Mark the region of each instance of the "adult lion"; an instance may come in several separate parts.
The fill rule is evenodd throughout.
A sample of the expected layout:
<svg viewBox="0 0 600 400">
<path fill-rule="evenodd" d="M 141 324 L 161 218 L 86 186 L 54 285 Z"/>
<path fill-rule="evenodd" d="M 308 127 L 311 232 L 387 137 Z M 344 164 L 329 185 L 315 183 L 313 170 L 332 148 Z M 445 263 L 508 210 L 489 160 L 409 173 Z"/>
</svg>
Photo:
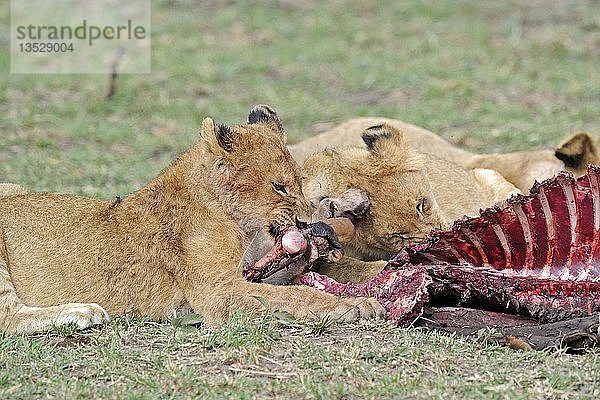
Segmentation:
<svg viewBox="0 0 600 400">
<path fill-rule="evenodd" d="M 302 192 L 299 168 L 285 147 L 283 130 L 277 114 L 268 106 L 258 105 L 250 111 L 247 124 L 233 126 L 217 125 L 208 117 L 202 123 L 200 141 L 143 188 L 123 199 L 112 202 L 61 194 L 28 194 L 0 198 L 0 330 L 9 333 L 30 333 L 49 329 L 53 326 L 73 323 L 82 328 L 105 321 L 112 315 L 130 311 L 157 319 L 169 318 L 178 308 L 188 305 L 212 324 L 222 322 L 237 310 L 256 312 L 263 307 L 256 297 L 266 300 L 271 308 L 289 312 L 299 318 L 320 318 L 328 314 L 343 320 L 380 317 L 385 312 L 374 299 L 347 298 L 341 299 L 308 287 L 259 284 L 245 281 L 241 274 L 242 264 L 250 261 L 244 255 L 254 253 L 248 247 L 254 235 L 263 232 L 274 235 L 307 213 L 307 205 Z"/>
</svg>

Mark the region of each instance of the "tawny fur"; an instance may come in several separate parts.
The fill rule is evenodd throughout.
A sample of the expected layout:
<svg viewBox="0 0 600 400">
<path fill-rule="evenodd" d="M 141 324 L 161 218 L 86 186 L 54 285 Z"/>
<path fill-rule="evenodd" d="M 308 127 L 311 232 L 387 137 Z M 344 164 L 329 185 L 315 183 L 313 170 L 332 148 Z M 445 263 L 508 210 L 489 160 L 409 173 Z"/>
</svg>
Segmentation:
<svg viewBox="0 0 600 400">
<path fill-rule="evenodd" d="M 142 189 L 123 199 L 111 202 L 60 194 L 34 194 L 4 197 L 0 201 L 0 330 L 11 333 L 29 333 L 48 329 L 54 325 L 73 323 L 82 328 L 105 321 L 112 315 L 130 312 L 160 320 L 168 318 L 180 307 L 189 305 L 210 324 L 222 323 L 235 311 L 258 312 L 264 307 L 254 296 L 265 299 L 272 309 L 287 311 L 299 318 L 320 318 L 327 314 L 342 320 L 379 317 L 384 311 L 375 300 L 355 298 L 341 299 L 311 288 L 250 283 L 242 279 L 241 268 L 251 250 L 247 248 L 253 237 L 278 231 L 307 215 L 307 206 L 302 192 L 299 168 L 286 149 L 280 121 L 269 106 L 257 106 L 251 111 L 248 124 L 229 127 L 217 126 L 210 117 L 203 120 L 200 141 Z M 273 183 L 284 185 L 285 191 L 274 189 Z"/>
<path fill-rule="evenodd" d="M 290 152 L 301 165 L 309 156 L 326 148 L 353 147 L 364 147 L 360 133 L 371 126 L 383 123 L 389 124 L 403 131 L 416 151 L 450 161 L 467 169 L 478 168 L 493 169 L 524 193 L 528 192 L 535 180 L 540 181 L 551 177 L 561 170 L 568 170 L 579 176 L 585 173 L 588 165 L 600 163 L 595 142 L 591 135 L 582 131 L 570 136 L 554 150 L 542 150 L 507 153 L 477 154 L 458 148 L 443 138 L 423 128 L 397 120 L 384 118 L 356 118 L 343 123 L 326 132 L 309 138 L 297 144 L 289 146 Z"/>
<path fill-rule="evenodd" d="M 480 209 L 489 207 L 520 191 L 495 171 L 482 169 L 467 170 L 449 161 L 416 152 L 409 143 L 407 136 L 395 126 L 384 124 L 366 131 L 363 135 L 368 148 L 346 148 L 322 151 L 309 157 L 303 165 L 304 182 L 303 189 L 309 202 L 314 206 L 324 197 L 337 197 L 349 188 L 361 189 L 367 192 L 371 203 L 370 214 L 356 222 L 354 236 L 345 247 L 349 256 L 365 260 L 385 260 L 392 256 L 409 242 L 423 238 L 434 228 L 446 228 L 453 221 L 465 215 L 477 215 Z"/>
<path fill-rule="evenodd" d="M 27 190 L 23 187 L 19 185 L 11 183 L 0 183 L 0 197 L 5 197 L 15 195 L 27 194 Z"/>
</svg>

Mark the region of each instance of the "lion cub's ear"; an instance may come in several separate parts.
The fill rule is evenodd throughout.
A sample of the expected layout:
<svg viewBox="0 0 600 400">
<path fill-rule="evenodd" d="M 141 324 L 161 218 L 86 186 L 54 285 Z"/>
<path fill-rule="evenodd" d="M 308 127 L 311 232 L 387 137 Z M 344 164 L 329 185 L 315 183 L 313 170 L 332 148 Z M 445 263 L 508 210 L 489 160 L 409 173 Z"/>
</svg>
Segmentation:
<svg viewBox="0 0 600 400">
<path fill-rule="evenodd" d="M 248 124 L 271 123 L 275 125 L 280 133 L 283 135 L 283 127 L 281 121 L 278 116 L 276 112 L 273 108 L 268 105 L 264 104 L 260 104 L 255 106 L 250 110 L 248 118 Z"/>
<path fill-rule="evenodd" d="M 397 128 L 384 122 L 383 124 L 372 126 L 368 128 L 362 133 L 361 137 L 368 149 L 372 152 L 382 156 L 405 156 L 410 150 L 410 146 L 408 140 L 403 132 Z"/>
<path fill-rule="evenodd" d="M 585 170 L 588 165 L 598 163 L 598 156 L 596 144 L 590 134 L 583 132 L 578 132 L 570 137 L 555 150 L 555 156 L 564 163 L 566 167 L 575 170 Z"/>
<path fill-rule="evenodd" d="M 398 167 L 408 171 L 413 170 L 419 170 L 422 166 L 422 161 L 419 155 L 412 150 L 408 139 L 404 133 L 399 129 L 387 123 L 383 123 L 366 129 L 361 136 L 371 155 L 374 163 L 372 166 L 379 165 L 383 168 Z"/>
<path fill-rule="evenodd" d="M 234 133 L 233 129 L 226 125 L 222 124 L 215 124 L 212 118 L 207 117 L 203 120 L 201 128 L 201 140 L 206 143 L 211 153 L 218 155 L 224 152 L 230 153 L 234 147 Z"/>
</svg>

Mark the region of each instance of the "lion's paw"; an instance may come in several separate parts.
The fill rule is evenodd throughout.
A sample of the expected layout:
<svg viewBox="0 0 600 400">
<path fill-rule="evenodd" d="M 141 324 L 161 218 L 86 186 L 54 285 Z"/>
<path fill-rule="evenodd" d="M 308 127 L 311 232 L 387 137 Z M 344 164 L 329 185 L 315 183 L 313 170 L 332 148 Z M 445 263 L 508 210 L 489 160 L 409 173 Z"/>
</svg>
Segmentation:
<svg viewBox="0 0 600 400">
<path fill-rule="evenodd" d="M 382 305 L 374 298 L 370 297 L 355 297 L 353 298 L 345 298 L 339 299 L 329 312 L 328 314 L 332 317 L 344 322 L 354 322 L 360 320 L 368 320 L 385 318 L 386 312 Z"/>
<path fill-rule="evenodd" d="M 101 306 L 95 303 L 70 303 L 59 306 L 60 310 L 54 322 L 56 326 L 71 324 L 75 324 L 78 329 L 84 329 L 94 325 L 104 323 L 109 320 L 109 315 Z"/>
</svg>

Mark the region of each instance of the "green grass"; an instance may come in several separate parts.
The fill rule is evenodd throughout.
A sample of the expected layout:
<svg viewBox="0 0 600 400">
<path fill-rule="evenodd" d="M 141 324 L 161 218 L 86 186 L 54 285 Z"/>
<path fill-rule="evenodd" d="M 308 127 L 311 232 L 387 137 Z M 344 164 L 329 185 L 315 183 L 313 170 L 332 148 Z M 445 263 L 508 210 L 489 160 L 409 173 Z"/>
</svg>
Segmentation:
<svg viewBox="0 0 600 400">
<path fill-rule="evenodd" d="M 238 315 L 226 325 L 213 331 L 200 327 L 187 327 L 118 318 L 108 325 L 83 332 L 57 332 L 31 337 L 0 337 L 0 397 L 7 398 L 257 398 L 272 396 L 278 398 L 391 398 L 519 398 L 596 398 L 600 393 L 600 354 L 596 352 L 581 356 L 568 355 L 562 352 L 514 352 L 503 346 L 488 342 L 483 337 L 466 339 L 413 329 L 400 329 L 384 322 L 331 326 L 324 335 L 315 334 L 311 327 L 300 324 L 282 326 L 269 314 L 255 322 Z"/>
<path fill-rule="evenodd" d="M 194 142 L 202 118 L 209 115 L 225 123 L 243 122 L 251 105 L 264 102 L 276 107 L 293 142 L 351 117 L 372 115 L 398 118 L 436 131 L 454 142 L 477 151 L 501 151 L 550 147 L 576 129 L 598 133 L 600 98 L 600 24 L 597 1 L 402 1 L 368 2 L 357 0 L 321 2 L 309 0 L 234 1 L 164 1 L 153 2 L 152 74 L 118 76 L 116 96 L 107 101 L 108 76 L 9 75 L 7 6 L 0 10 L 0 181 L 18 182 L 33 190 L 69 192 L 105 198 L 128 194 L 152 178 L 176 156 Z M 62 331 L 37 337 L 0 337 L 0 398 L 224 398 L 284 397 L 297 398 L 598 398 L 600 394 L 600 353 L 572 356 L 561 353 L 520 353 L 480 340 L 444 336 L 413 329 L 401 330 L 382 323 L 341 327 L 324 322 L 310 325 L 281 325 L 268 317 L 252 322 L 240 317 L 216 331 L 183 323 L 159 324 L 122 318 L 104 327 L 82 333 Z"/>
</svg>

